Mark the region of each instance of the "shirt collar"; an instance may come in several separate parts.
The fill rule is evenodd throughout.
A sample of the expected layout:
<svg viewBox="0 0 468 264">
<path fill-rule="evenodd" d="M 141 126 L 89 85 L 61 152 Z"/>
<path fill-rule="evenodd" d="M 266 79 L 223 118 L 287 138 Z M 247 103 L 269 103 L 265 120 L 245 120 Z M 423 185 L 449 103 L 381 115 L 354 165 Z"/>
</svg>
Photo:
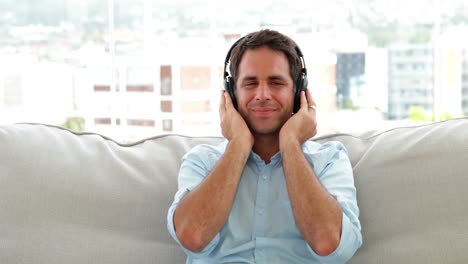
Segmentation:
<svg viewBox="0 0 468 264">
<path fill-rule="evenodd" d="M 261 157 L 253 151 L 251 151 L 249 156 L 249 160 L 250 160 L 258 165 L 266 166 L 265 165 L 265 163 Z M 278 152 L 272 156 L 271 161 L 269 164 L 275 164 L 279 162 L 281 162 L 281 156 L 279 152 Z"/>
</svg>

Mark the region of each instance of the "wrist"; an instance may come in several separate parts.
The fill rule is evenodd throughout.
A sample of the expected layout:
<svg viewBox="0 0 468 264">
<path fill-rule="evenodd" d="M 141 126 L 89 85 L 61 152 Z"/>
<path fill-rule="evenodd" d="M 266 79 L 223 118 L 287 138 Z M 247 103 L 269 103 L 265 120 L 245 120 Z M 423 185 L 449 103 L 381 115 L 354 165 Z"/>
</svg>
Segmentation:
<svg viewBox="0 0 468 264">
<path fill-rule="evenodd" d="M 292 135 L 285 135 L 280 137 L 279 143 L 280 151 L 290 147 L 300 147 L 301 145 L 301 141 L 300 143 L 299 139 Z"/>
<path fill-rule="evenodd" d="M 239 153 L 239 152 L 244 154 L 248 156 L 249 154 L 250 156 L 250 151 L 252 150 L 253 144 L 253 139 L 251 139 L 248 137 L 235 137 L 231 139 L 230 139 L 228 144 L 229 145 L 227 146 L 235 152 Z"/>
</svg>

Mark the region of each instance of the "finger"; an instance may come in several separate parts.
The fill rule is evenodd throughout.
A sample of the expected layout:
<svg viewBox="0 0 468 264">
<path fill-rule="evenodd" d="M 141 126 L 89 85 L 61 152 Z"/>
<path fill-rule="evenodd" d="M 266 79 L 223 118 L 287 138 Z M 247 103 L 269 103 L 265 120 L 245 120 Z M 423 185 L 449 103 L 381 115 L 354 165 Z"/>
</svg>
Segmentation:
<svg viewBox="0 0 468 264">
<path fill-rule="evenodd" d="M 307 89 L 306 91 L 306 95 L 307 99 L 306 97 L 309 106 L 311 105 L 315 106 L 316 104 L 314 99 L 313 98 L 309 89 Z"/>
<path fill-rule="evenodd" d="M 225 96 L 224 94 L 226 93 L 225 90 L 221 90 L 221 95 L 219 107 L 219 111 L 220 115 L 224 114 L 225 110 Z"/>
<path fill-rule="evenodd" d="M 306 100 L 305 92 L 303 91 L 301 91 L 300 96 L 300 107 L 303 109 L 307 109 L 308 107 L 307 98 Z"/>
<path fill-rule="evenodd" d="M 227 92 L 224 93 L 225 103 L 225 109 L 228 110 L 234 107 L 233 106 L 233 105 L 231 97 L 229 93 Z"/>
</svg>

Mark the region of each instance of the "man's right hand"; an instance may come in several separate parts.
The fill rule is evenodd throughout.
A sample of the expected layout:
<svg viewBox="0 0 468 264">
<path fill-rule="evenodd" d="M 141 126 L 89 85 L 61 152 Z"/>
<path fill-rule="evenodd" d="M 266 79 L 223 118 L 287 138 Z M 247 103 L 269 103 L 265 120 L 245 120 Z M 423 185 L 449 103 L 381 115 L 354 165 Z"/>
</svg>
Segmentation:
<svg viewBox="0 0 468 264">
<path fill-rule="evenodd" d="M 233 106 L 230 96 L 227 92 L 223 92 L 220 105 L 220 113 L 221 125 L 223 136 L 229 140 L 229 142 L 224 153 L 211 171 L 206 171 L 207 175 L 198 175 L 204 178 L 198 185 L 198 186 L 186 194 L 179 203 L 174 213 L 174 227 L 178 238 L 181 244 L 186 248 L 194 252 L 199 252 L 204 249 L 223 227 L 228 219 L 232 208 L 239 183 L 248 158 L 253 145 L 254 139 L 246 123 L 242 117 Z M 181 175 L 178 177 L 189 177 L 193 180 L 194 175 Z M 192 170 L 184 173 L 194 174 Z M 198 172 L 203 169 L 197 169 Z"/>
<path fill-rule="evenodd" d="M 223 136 L 230 141 L 237 140 L 246 146 L 250 146 L 249 151 L 252 147 L 254 143 L 254 138 L 252 134 L 245 121 L 240 114 L 234 107 L 232 100 L 228 92 L 222 91 L 219 110 L 222 133 Z"/>
</svg>

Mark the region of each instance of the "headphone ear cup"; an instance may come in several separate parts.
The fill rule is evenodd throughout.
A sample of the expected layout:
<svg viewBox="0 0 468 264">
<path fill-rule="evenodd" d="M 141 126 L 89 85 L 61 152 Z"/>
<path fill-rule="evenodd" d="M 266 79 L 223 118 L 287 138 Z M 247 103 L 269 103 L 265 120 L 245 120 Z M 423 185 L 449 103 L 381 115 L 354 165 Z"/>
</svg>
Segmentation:
<svg viewBox="0 0 468 264">
<path fill-rule="evenodd" d="M 302 85 L 302 90 L 305 91 L 307 90 L 308 86 L 308 79 L 306 74 L 304 74 Z"/>
<path fill-rule="evenodd" d="M 235 92 L 235 86 L 234 81 L 232 77 L 229 76 L 225 78 L 224 83 L 225 90 L 229 93 L 230 96 L 233 104 L 236 110 L 237 110 L 237 102 Z"/>
<path fill-rule="evenodd" d="M 298 80 L 296 84 L 295 94 L 294 99 L 294 104 L 293 113 L 295 113 L 299 110 L 300 106 L 300 95 L 302 91 L 306 91 L 308 85 L 308 81 L 307 77 L 308 76 L 303 73 Z"/>
</svg>

